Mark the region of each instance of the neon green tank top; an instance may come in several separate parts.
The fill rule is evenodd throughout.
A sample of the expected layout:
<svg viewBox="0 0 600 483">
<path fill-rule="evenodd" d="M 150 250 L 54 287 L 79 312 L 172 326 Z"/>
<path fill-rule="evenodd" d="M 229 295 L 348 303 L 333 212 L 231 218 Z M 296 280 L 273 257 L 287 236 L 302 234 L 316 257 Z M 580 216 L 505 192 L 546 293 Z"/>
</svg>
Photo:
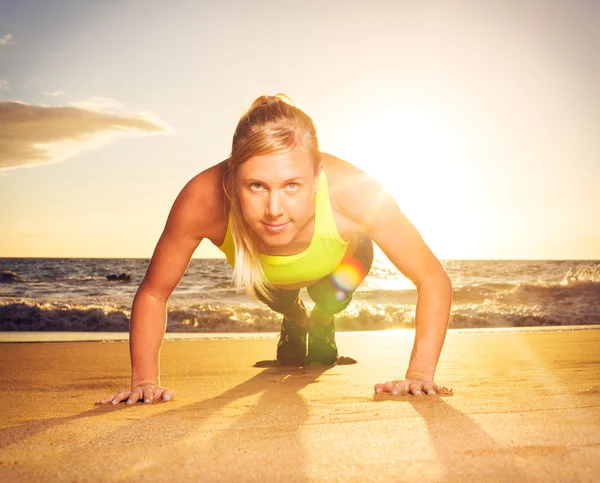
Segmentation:
<svg viewBox="0 0 600 483">
<path fill-rule="evenodd" d="M 322 169 L 319 179 L 316 198 L 316 204 L 313 236 L 309 247 L 302 252 L 294 255 L 284 256 L 261 254 L 261 263 L 267 280 L 273 284 L 290 284 L 315 280 L 319 279 L 331 273 L 340 263 L 343 258 L 349 243 L 343 240 L 340 236 L 337 229 L 331 206 L 326 175 Z M 223 243 L 218 247 L 226 256 L 231 266 L 235 266 L 235 249 L 229 223 Z"/>
</svg>

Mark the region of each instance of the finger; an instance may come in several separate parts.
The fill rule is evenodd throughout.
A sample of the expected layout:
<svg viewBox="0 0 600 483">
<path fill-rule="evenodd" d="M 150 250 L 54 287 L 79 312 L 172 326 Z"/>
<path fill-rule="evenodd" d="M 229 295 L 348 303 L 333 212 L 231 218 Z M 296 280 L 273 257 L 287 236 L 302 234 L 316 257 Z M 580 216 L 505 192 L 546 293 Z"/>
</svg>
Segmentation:
<svg viewBox="0 0 600 483">
<path fill-rule="evenodd" d="M 423 390 L 425 394 L 429 395 L 433 395 L 437 393 L 436 392 L 433 386 L 435 385 L 432 383 L 425 383 L 423 386 Z"/>
<path fill-rule="evenodd" d="M 412 382 L 414 383 L 410 383 L 409 387 L 409 391 L 415 396 L 421 396 L 422 394 L 421 387 L 422 389 L 422 383 Z"/>
<path fill-rule="evenodd" d="M 404 380 L 400 381 L 397 381 L 397 383 L 391 391 L 392 395 L 403 395 L 407 393 L 409 388 L 408 385 L 408 381 Z"/>
<path fill-rule="evenodd" d="M 377 383 L 374 388 L 376 393 L 385 392 L 390 392 L 395 384 L 399 381 L 397 380 L 393 380 L 395 381 L 390 381 L 382 383 Z"/>
<path fill-rule="evenodd" d="M 150 385 L 144 385 L 142 391 L 143 395 L 144 403 L 152 403 L 154 398 L 153 395 L 154 390 L 154 386 Z"/>
<path fill-rule="evenodd" d="M 174 392 L 172 390 L 168 389 L 164 389 L 159 395 L 156 399 L 160 399 L 159 398 L 166 401 L 172 400 L 174 396 Z"/>
<path fill-rule="evenodd" d="M 100 400 L 100 403 L 105 404 L 110 402 L 116 395 L 117 394 L 112 394 L 114 395 L 108 396 Z"/>
<path fill-rule="evenodd" d="M 390 393 L 394 388 L 399 381 L 400 380 L 394 380 L 392 381 L 388 381 L 384 383 L 383 388 L 384 391 Z"/>
<path fill-rule="evenodd" d="M 119 392 L 113 397 L 113 398 L 111 402 L 113 404 L 117 404 L 128 397 L 130 391 L 128 390 L 123 390 Z"/>
<path fill-rule="evenodd" d="M 139 400 L 141 395 L 141 391 L 138 387 L 134 387 L 131 391 L 127 401 L 127 404 L 136 404 Z"/>
<path fill-rule="evenodd" d="M 152 396 L 154 400 L 160 400 L 162 393 L 166 390 L 160 387 L 154 387 L 153 389 Z"/>
</svg>

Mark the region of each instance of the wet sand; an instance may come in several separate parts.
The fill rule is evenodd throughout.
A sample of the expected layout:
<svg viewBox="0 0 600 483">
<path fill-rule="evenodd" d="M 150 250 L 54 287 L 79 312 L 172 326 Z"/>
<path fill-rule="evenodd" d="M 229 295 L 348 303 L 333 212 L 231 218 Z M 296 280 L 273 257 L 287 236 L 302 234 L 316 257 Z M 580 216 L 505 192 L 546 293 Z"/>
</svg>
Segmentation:
<svg viewBox="0 0 600 483">
<path fill-rule="evenodd" d="M 255 362 L 274 358 L 277 337 L 233 339 L 165 340 L 161 352 L 161 383 L 175 391 L 174 401 L 149 404 L 95 405 L 98 400 L 128 385 L 130 378 L 128 342 L 0 343 L 0 479 L 23 481 L 277 481 L 597 481 L 600 470 L 600 329 L 552 331 L 449 331 L 436 376 L 436 383 L 453 389 L 454 395 L 425 397 L 374 395 L 373 384 L 403 376 L 412 344 L 412 332 L 337 333 L 340 355 L 356 358 L 359 364 L 300 368 L 254 367 Z"/>
</svg>

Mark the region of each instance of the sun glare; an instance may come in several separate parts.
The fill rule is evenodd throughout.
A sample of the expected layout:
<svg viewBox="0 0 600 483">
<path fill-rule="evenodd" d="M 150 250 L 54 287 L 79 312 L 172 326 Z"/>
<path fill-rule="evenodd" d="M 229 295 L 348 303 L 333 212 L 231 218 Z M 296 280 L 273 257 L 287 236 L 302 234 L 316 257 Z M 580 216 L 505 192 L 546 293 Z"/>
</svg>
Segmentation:
<svg viewBox="0 0 600 483">
<path fill-rule="evenodd" d="M 453 224 L 460 212 L 457 208 L 472 203 L 473 184 L 466 166 L 467 155 L 462 136 L 440 117 L 424 109 L 381 109 L 363 115 L 344 133 L 341 152 L 345 154 L 346 158 L 374 177 L 394 196 L 403 212 L 415 225 L 429 245 L 449 254 L 459 249 L 460 240 L 447 235 L 452 232 Z"/>
</svg>

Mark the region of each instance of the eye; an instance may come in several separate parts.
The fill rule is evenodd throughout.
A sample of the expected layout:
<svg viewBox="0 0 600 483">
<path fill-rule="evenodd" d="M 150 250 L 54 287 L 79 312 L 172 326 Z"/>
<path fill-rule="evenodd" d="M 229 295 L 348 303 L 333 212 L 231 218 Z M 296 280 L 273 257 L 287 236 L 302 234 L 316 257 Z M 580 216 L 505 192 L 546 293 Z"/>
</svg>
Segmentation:
<svg viewBox="0 0 600 483">
<path fill-rule="evenodd" d="M 287 184 L 288 188 L 292 191 L 295 191 L 299 189 L 299 184 L 294 182 Z"/>
<path fill-rule="evenodd" d="M 257 182 L 254 182 L 250 184 L 250 189 L 254 191 L 259 191 L 261 190 L 263 186 L 262 184 Z"/>
</svg>

